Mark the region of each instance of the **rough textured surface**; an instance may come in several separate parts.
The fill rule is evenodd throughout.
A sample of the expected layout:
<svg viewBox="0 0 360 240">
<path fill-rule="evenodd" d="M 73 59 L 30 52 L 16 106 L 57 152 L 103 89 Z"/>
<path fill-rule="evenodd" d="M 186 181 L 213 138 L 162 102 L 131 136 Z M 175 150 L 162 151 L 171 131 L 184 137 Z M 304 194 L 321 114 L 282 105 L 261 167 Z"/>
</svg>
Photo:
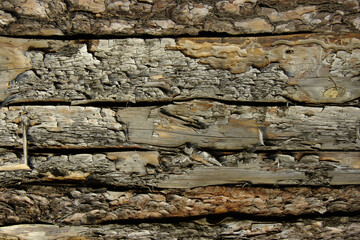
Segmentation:
<svg viewBox="0 0 360 240">
<path fill-rule="evenodd" d="M 282 36 L 260 37 L 153 39 L 113 39 L 65 41 L 0 38 L 0 58 L 1 66 L 0 98 L 7 102 L 56 101 L 83 104 L 95 102 L 163 102 L 175 100 L 187 100 L 197 98 L 207 98 L 232 101 L 264 102 L 344 103 L 360 97 L 360 81 L 359 77 L 360 55 L 360 34 L 352 34 L 340 36 L 327 35 L 301 34 Z"/>
<path fill-rule="evenodd" d="M 17 106 L 13 107 L 5 108 L 0 109 L 1 127 L 4 139 L 3 146 L 22 146 L 23 134 L 22 124 L 28 124 L 29 148 L 31 145 L 43 148 L 52 148 L 61 147 L 65 148 L 74 147 L 80 148 L 89 147 L 115 147 L 120 145 L 125 142 L 125 138 L 123 126 L 115 120 L 115 111 L 108 109 L 104 109 L 93 107 L 46 106 Z"/>
<path fill-rule="evenodd" d="M 208 152 L 190 148 L 186 148 L 182 154 L 169 151 L 128 151 L 86 154 L 75 154 L 63 155 L 42 153 L 34 155 L 30 154 L 27 171 L 15 171 L 22 170 L 24 166 L 21 152 L 4 150 L 0 155 L 1 159 L 0 166 L 0 182 L 2 186 L 12 186 L 16 184 L 32 184 L 41 182 L 48 183 L 75 182 L 90 185 L 97 184 L 112 187 L 136 187 L 179 188 L 183 189 L 204 186 L 230 184 L 234 185 L 238 184 L 246 186 L 256 185 L 281 186 L 285 185 L 320 186 L 355 185 L 360 182 L 360 152 L 337 152 L 298 152 L 296 157 L 287 153 L 249 153 L 245 152 L 233 154 L 225 154 L 221 152 L 214 152 L 215 157 Z"/>
<path fill-rule="evenodd" d="M 0 239 L 32 240 L 53 239 L 66 240 L 113 239 L 357 239 L 360 234 L 360 107 L 360 8 L 358 0 L 210 0 L 105 0 L 0 0 L 0 174 Z"/>
<path fill-rule="evenodd" d="M 282 33 L 311 31 L 312 32 L 358 32 L 360 28 L 359 7 L 359 2 L 355 0 L 319 1 L 301 0 L 294 1 L 280 0 L 273 1 L 263 0 L 237 0 L 211 1 L 199 0 L 195 1 L 153 0 L 137 0 L 133 1 L 125 0 L 116 0 L 112 1 L 98 0 L 3 0 L 0 4 L 0 34 L 8 35 L 56 36 L 85 34 L 100 35 L 137 36 L 145 34 L 159 36 L 187 34 L 197 35 L 203 32 L 235 34 Z"/>
<path fill-rule="evenodd" d="M 358 126 L 360 115 L 359 108 L 324 107 L 326 108 L 293 106 L 289 107 L 257 107 L 229 105 L 217 102 L 196 100 L 166 106 L 159 108 L 127 108 L 118 110 L 117 117 L 119 121 L 128 124 L 129 142 L 148 144 L 167 147 L 178 147 L 187 143 L 200 148 L 231 150 L 251 148 L 272 150 L 283 149 L 291 150 L 300 149 L 358 149 Z M 348 124 L 344 125 L 345 118 Z"/>
<path fill-rule="evenodd" d="M 69 224 L 73 225 L 106 223 L 111 221 L 133 219 L 157 219 L 175 217 L 185 217 L 204 216 L 214 214 L 236 213 L 245 216 L 282 216 L 303 216 L 311 214 L 318 215 L 325 214 L 336 214 L 350 212 L 356 212 L 360 211 L 359 186 L 337 188 L 320 187 L 322 188 L 296 187 L 281 188 L 216 186 L 181 190 L 152 190 L 151 192 L 132 189 L 123 191 L 111 190 L 104 188 L 78 187 L 28 186 L 24 189 L 7 188 L 0 191 L 0 224 L 35 223 L 41 222 Z"/>
<path fill-rule="evenodd" d="M 217 218 L 209 217 L 189 221 L 187 222 L 181 221 L 177 223 L 154 223 L 128 224 L 115 224 L 92 226 L 65 226 L 38 224 L 23 224 L 12 226 L 0 227 L 0 237 L 6 240 L 16 240 L 20 239 L 36 240 L 45 238 L 51 240 L 60 238 L 65 240 L 108 239 L 182 239 L 277 239 L 312 239 L 316 238 L 321 239 L 357 239 L 357 235 L 360 227 L 359 218 L 353 217 L 317 218 L 312 220 L 304 219 L 298 219 L 289 222 L 272 220 L 265 221 L 243 220 L 231 217 L 223 218 Z"/>
<path fill-rule="evenodd" d="M 162 107 L 140 107 L 111 109 L 107 108 L 71 106 L 13 106 L 0 109 L 0 129 L 2 133 L 0 147 L 22 147 L 22 123 L 28 124 L 29 148 L 113 148 L 136 147 L 146 148 L 157 147 L 179 147 L 189 144 L 201 149 L 230 150 L 254 149 L 259 150 L 307 150 L 311 149 L 330 150 L 359 150 L 359 133 L 360 109 L 356 107 L 304 107 L 300 106 L 278 107 L 258 107 L 229 105 L 217 102 L 193 100 L 195 101 L 166 105 Z"/>
</svg>

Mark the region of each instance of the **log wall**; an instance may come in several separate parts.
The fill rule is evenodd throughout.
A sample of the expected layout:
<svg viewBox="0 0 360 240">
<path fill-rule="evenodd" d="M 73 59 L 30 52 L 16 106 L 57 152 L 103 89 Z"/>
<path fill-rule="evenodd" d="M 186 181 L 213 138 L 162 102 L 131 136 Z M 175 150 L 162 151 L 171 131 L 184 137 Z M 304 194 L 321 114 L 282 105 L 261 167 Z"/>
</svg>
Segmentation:
<svg viewBox="0 0 360 240">
<path fill-rule="evenodd" d="M 211 1 L 135 0 L 3 0 L 0 4 L 0 187 L 0 239 L 304 239 L 356 239 L 360 232 L 360 104 L 360 6 L 357 0 L 322 1 L 252 0 Z"/>
</svg>

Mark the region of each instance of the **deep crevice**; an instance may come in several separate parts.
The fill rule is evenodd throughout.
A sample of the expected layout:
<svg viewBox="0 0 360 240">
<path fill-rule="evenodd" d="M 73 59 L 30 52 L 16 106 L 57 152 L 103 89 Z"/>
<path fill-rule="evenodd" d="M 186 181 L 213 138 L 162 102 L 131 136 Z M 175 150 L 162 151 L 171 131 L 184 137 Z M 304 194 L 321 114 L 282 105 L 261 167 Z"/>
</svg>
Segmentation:
<svg viewBox="0 0 360 240">
<path fill-rule="evenodd" d="M 5 187 L 20 190 L 27 190 L 33 187 L 53 187 L 61 191 L 67 191 L 69 188 L 74 189 L 89 189 L 94 192 L 118 191 L 119 192 L 131 191 L 136 194 L 145 194 L 155 192 L 160 194 L 161 192 L 157 189 L 151 186 L 141 185 L 135 185 L 137 184 L 131 185 L 128 184 L 124 185 L 112 185 L 101 182 L 99 179 L 91 179 L 91 175 L 85 180 L 54 180 L 46 182 L 44 181 L 36 181 L 26 182 L 19 184 L 9 185 Z"/>
<path fill-rule="evenodd" d="M 122 192 L 127 191 L 131 191 L 137 194 L 151 193 L 164 194 L 178 194 L 195 189 L 199 189 L 211 187 L 224 187 L 231 191 L 231 188 L 236 189 L 276 189 L 285 190 L 291 188 L 299 188 L 297 189 L 307 188 L 313 190 L 323 188 L 331 188 L 331 190 L 349 188 L 359 188 L 360 186 L 355 184 L 333 185 L 323 184 L 319 185 L 301 184 L 275 185 L 277 184 L 255 184 L 244 182 L 240 183 L 228 184 L 208 185 L 195 187 L 179 188 L 163 188 L 155 186 L 155 183 L 145 184 L 147 183 L 129 185 L 129 183 L 124 183 L 127 185 L 115 185 L 104 182 L 100 178 L 95 175 L 98 173 L 92 173 L 84 180 L 52 180 L 47 182 L 40 180 L 39 181 L 35 180 L 26 182 L 18 182 L 14 184 L 8 184 L 6 188 L 22 189 L 24 190 L 30 187 L 43 186 L 51 186 L 55 188 L 86 188 L 92 191 L 118 191 Z M 146 178 L 134 175 L 133 178 L 135 183 L 140 181 L 146 179 Z M 155 178 L 150 180 L 156 180 L 156 176 L 150 176 Z"/>
<path fill-rule="evenodd" d="M 358 99 L 358 103 L 355 102 L 357 99 L 342 103 L 313 103 L 297 102 L 290 99 L 286 102 L 268 102 L 256 101 L 226 100 L 215 98 L 187 98 L 185 99 L 177 99 L 162 101 L 148 101 L 126 102 L 102 101 L 93 100 L 75 101 L 64 101 L 60 100 L 46 101 L 24 101 L 18 100 L 15 102 L 11 102 L 11 99 L 2 102 L 1 107 L 18 106 L 22 106 L 26 105 L 37 106 L 35 105 L 44 106 L 74 106 L 110 108 L 135 107 L 159 107 L 177 103 L 184 103 L 197 100 L 202 101 L 209 101 L 222 103 L 228 105 L 244 106 L 265 107 L 285 107 L 294 106 L 313 107 L 317 107 L 322 108 L 331 106 L 346 107 L 360 107 L 360 99 Z"/>
<path fill-rule="evenodd" d="M 90 100 L 78 101 L 79 102 L 73 101 L 74 102 L 68 101 L 55 100 L 53 101 L 17 101 L 9 104 L 5 104 L 6 107 L 13 106 L 28 106 L 26 105 L 33 106 L 71 106 L 92 107 L 111 108 L 120 107 L 148 107 L 155 106 L 153 107 L 169 105 L 174 103 L 174 101 L 169 101 L 147 102 L 135 102 L 137 103 L 131 102 L 125 102 L 103 101 L 98 101 L 94 100 L 94 101 Z"/>
<path fill-rule="evenodd" d="M 220 223 L 227 218 L 232 218 L 238 221 L 242 221 L 248 220 L 256 222 L 275 222 L 288 223 L 306 220 L 319 219 L 323 219 L 333 217 L 360 217 L 360 210 L 355 212 L 340 212 L 320 214 L 319 213 L 307 214 L 296 215 L 276 216 L 258 216 L 247 214 L 233 212 L 218 214 L 212 214 L 196 216 L 182 217 L 155 218 L 143 219 L 131 219 L 112 221 L 105 222 L 100 225 L 111 224 L 118 224 L 123 225 L 130 224 L 153 223 L 176 223 L 189 222 L 205 218 L 207 222 L 211 225 L 216 225 Z"/>
<path fill-rule="evenodd" d="M 219 225 L 228 220 L 233 221 L 251 221 L 255 224 L 260 223 L 278 223 L 287 224 L 314 220 L 319 221 L 323 221 L 327 224 L 327 220 L 330 222 L 337 221 L 341 221 L 340 217 L 341 218 L 346 217 L 354 218 L 358 221 L 360 221 L 360 214 L 359 210 L 354 212 L 340 212 L 320 214 L 305 214 L 296 216 L 292 215 L 282 216 L 256 216 L 248 214 L 241 214 L 234 212 L 225 213 L 219 214 L 212 214 L 195 216 L 181 217 L 152 218 L 146 219 L 129 219 L 110 221 L 100 223 L 88 224 L 81 225 L 87 227 L 97 226 L 116 225 L 137 225 L 145 223 L 164 224 L 175 224 L 190 223 L 192 222 L 196 224 L 198 220 L 204 219 L 208 225 Z M 72 226 L 71 224 L 67 224 L 42 220 L 39 219 L 35 222 L 22 222 L 14 224 L 10 223 L 3 224 L 1 227 L 14 226 L 24 224 L 38 224 L 49 225 L 68 226 Z"/>
<path fill-rule="evenodd" d="M 41 148 L 34 146 L 29 145 L 28 151 L 30 155 L 53 154 L 59 155 L 80 154 L 85 154 L 83 153 L 91 154 L 113 152 L 138 151 L 152 151 L 156 150 L 160 152 L 163 151 L 170 151 L 174 153 L 182 152 L 182 146 L 174 147 L 164 147 L 158 146 L 133 143 L 129 142 L 130 143 L 124 143 L 124 146 L 114 147 L 78 147 L 80 148 L 72 147 L 74 148 L 55 147 Z M 293 150 L 285 149 L 273 149 L 264 149 L 248 148 L 232 150 L 233 149 L 216 150 L 209 148 L 204 147 L 200 148 L 201 147 L 194 146 L 196 150 L 205 151 L 216 157 L 217 156 L 221 156 L 235 154 L 239 153 L 278 154 L 318 154 L 324 152 L 331 152 L 336 153 L 345 152 L 360 152 L 360 149 L 351 149 L 347 150 L 341 149 L 320 149 L 322 150 L 314 149 L 315 150 L 307 149 L 291 149 Z M 22 146 L 16 147 L 7 146 L 5 147 L 0 147 L 2 149 L 6 149 L 10 152 L 19 152 L 19 155 L 22 151 Z"/>
<path fill-rule="evenodd" d="M 18 38 L 31 39 L 37 39 L 60 40 L 82 40 L 89 39 L 87 40 L 110 39 L 122 39 L 135 38 L 150 39 L 173 38 L 231 38 L 240 37 L 244 38 L 253 37 L 270 37 L 294 35 L 311 34 L 319 34 L 311 31 L 302 31 L 282 33 L 281 34 L 273 33 L 266 33 L 244 34 L 231 34 L 224 32 L 219 32 L 201 31 L 196 34 L 190 35 L 192 34 L 181 34 L 177 35 L 171 34 L 163 34 L 160 36 L 148 34 L 144 34 L 124 35 L 121 34 L 117 35 L 110 34 L 110 35 L 105 34 L 101 35 L 91 34 L 72 34 L 74 35 L 69 34 L 65 36 L 53 35 L 46 36 L 32 35 L 18 35 L 14 36 L 10 35 L 0 35 L 0 37 Z"/>
</svg>

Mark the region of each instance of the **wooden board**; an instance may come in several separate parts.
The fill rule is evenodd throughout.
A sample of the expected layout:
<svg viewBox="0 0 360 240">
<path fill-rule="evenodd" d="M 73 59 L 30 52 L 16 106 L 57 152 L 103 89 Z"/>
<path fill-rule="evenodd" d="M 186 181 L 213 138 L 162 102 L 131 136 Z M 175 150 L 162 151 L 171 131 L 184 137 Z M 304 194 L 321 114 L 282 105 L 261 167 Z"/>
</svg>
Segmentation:
<svg viewBox="0 0 360 240">
<path fill-rule="evenodd" d="M 256 107 L 228 105 L 216 102 L 194 101 L 158 107 L 147 107 L 114 109 L 93 107 L 61 106 L 17 106 L 0 109 L 1 133 L 0 147 L 22 147 L 22 123 L 28 124 L 29 148 L 114 148 L 135 147 L 138 143 L 142 148 L 155 147 L 178 147 L 188 144 L 193 145 L 198 148 L 205 148 L 217 150 L 237 150 L 246 149 L 269 150 L 305 150 L 310 149 L 331 150 L 338 149 L 359 150 L 359 131 L 360 109 L 355 107 L 304 107 L 300 106 L 282 107 Z"/>
<path fill-rule="evenodd" d="M 36 40 L 0 37 L 0 58 L 1 66 L 0 99 L 6 104 L 18 102 L 69 102 L 76 104 L 127 102 L 167 102 L 175 100 L 186 100 L 200 98 L 245 102 L 258 102 L 275 103 L 295 102 L 320 104 L 329 103 L 345 103 L 360 98 L 359 66 L 360 62 L 360 34 L 333 35 L 299 34 L 282 36 L 258 37 L 153 39 L 141 39 L 137 38 L 64 41 L 56 40 Z"/>
<path fill-rule="evenodd" d="M 15 184 L 30 184 L 41 182 L 50 184 L 71 182 L 92 185 L 99 185 L 118 187 L 138 187 L 145 188 L 149 186 L 159 188 L 175 188 L 184 189 L 217 185 L 234 185 L 253 186 L 257 185 L 278 186 L 317 186 L 360 185 L 360 152 L 321 152 L 317 151 L 305 152 L 275 153 L 245 153 L 225 154 L 221 152 L 209 152 L 188 148 L 183 152 L 161 151 L 125 151 L 94 153 L 77 153 L 70 154 L 42 153 L 30 152 L 27 165 L 23 161 L 22 153 L 3 149 L 0 155 L 0 185 L 5 186 L 11 186 Z M 325 157 L 329 154 L 333 155 L 331 159 Z"/>
</svg>

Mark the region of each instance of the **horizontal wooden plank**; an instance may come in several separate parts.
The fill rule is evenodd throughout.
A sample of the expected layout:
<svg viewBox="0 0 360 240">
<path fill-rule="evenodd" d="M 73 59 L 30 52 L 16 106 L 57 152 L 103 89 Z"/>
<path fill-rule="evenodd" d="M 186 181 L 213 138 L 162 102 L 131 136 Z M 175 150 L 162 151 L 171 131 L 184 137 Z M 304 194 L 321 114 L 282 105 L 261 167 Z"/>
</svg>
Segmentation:
<svg viewBox="0 0 360 240">
<path fill-rule="evenodd" d="M 175 151 L 129 151 L 97 153 L 87 153 L 62 155 L 41 153 L 29 153 L 28 165 L 23 163 L 22 153 L 14 151 L 4 151 L 0 153 L 0 184 L 5 187 L 19 184 L 40 182 L 45 183 L 78 182 L 84 184 L 123 187 L 144 187 L 151 186 L 159 188 L 188 188 L 227 184 L 248 186 L 253 185 L 262 185 L 279 186 L 290 185 L 313 186 L 360 185 L 360 152 L 344 152 L 334 153 L 330 161 L 323 157 L 332 153 L 329 152 L 313 152 L 267 153 L 248 153 L 244 152 L 224 155 L 219 151 L 216 157 L 207 152 L 194 149 L 187 149 L 182 153 Z"/>
<path fill-rule="evenodd" d="M 19 238 L 30 240 L 38 240 L 40 236 L 45 236 L 49 239 L 57 239 L 61 238 L 72 239 L 76 238 L 97 239 L 110 239 L 115 238 L 138 239 L 146 238 L 165 239 L 175 238 L 202 239 L 236 239 L 241 238 L 272 239 L 285 238 L 300 239 L 318 237 L 324 239 L 338 238 L 341 239 L 350 239 L 360 233 L 360 222 L 359 218 L 355 216 L 347 217 L 319 217 L 305 220 L 299 219 L 285 222 L 273 220 L 264 221 L 246 220 L 238 219 L 234 217 L 214 216 L 210 216 L 199 219 L 191 220 L 187 222 L 183 221 L 176 223 L 170 220 L 166 223 L 162 223 L 112 224 L 108 224 L 97 226 L 63 226 L 47 224 L 22 224 L 0 227 L 0 237 L 5 240 L 11 240 Z"/>
<path fill-rule="evenodd" d="M 345 170 L 341 169 L 332 171 L 322 171 L 322 169 L 317 169 L 319 175 L 325 173 L 331 176 L 317 176 L 313 178 L 309 176 L 307 170 L 299 170 L 283 169 L 276 171 L 272 171 L 257 169 L 252 169 L 250 168 L 246 169 L 226 167 L 222 168 L 216 167 L 196 168 L 193 170 L 188 171 L 182 175 L 172 175 L 167 179 L 156 184 L 157 187 L 164 188 L 190 188 L 202 186 L 237 184 L 243 183 L 245 187 L 246 184 L 253 185 L 300 185 L 304 184 L 313 185 L 325 185 L 327 181 L 332 185 L 360 185 L 360 170 Z"/>
<path fill-rule="evenodd" d="M 31 0 L 20 2 L 13 0 L 3 0 L 0 4 L 0 11 L 1 23 L 0 34 L 15 35 L 28 35 L 47 36 L 88 34 L 95 35 L 118 35 L 122 36 L 141 35 L 176 35 L 185 34 L 196 35 L 202 32 L 236 34 L 281 33 L 310 31 L 317 32 L 346 32 L 359 30 L 357 14 L 359 10 L 359 4 L 356 0 L 338 1 L 320 1 L 314 2 L 309 0 L 295 1 L 290 2 L 281 0 L 271 1 L 262 0 L 240 1 L 209 1 L 203 0 L 182 2 L 181 4 L 173 0 L 120 1 L 59 0 L 51 2 L 39 0 Z"/>
<path fill-rule="evenodd" d="M 281 36 L 261 37 L 153 39 L 112 39 L 67 41 L 18 39 L 0 37 L 0 60 L 1 66 L 0 99 L 6 104 L 17 102 L 43 101 L 48 102 L 70 102 L 74 104 L 83 104 L 95 102 L 159 102 L 200 98 L 207 98 L 232 101 L 261 102 L 286 102 L 290 101 L 310 103 L 345 103 L 360 97 L 359 65 L 360 61 L 360 34 L 350 34 L 338 36 L 328 35 L 301 34 Z"/>
<path fill-rule="evenodd" d="M 66 148 L 113 147 L 124 146 L 125 138 L 123 126 L 115 119 L 115 111 L 106 108 L 82 107 L 56 106 L 21 106 L 17 107 L 3 108 L 0 110 L 2 126 L 1 128 L 3 140 L 2 146 L 13 146 L 22 147 L 23 138 L 22 127 L 24 123 L 29 125 L 28 130 L 28 138 L 29 146 L 36 146 L 42 148 Z"/>
<path fill-rule="evenodd" d="M 360 184 L 360 172 L 357 165 L 360 159 L 360 152 L 345 152 L 339 153 L 321 152 L 293 153 L 283 154 L 269 154 L 263 153 L 259 154 L 253 153 L 241 153 L 222 156 L 219 160 L 223 167 L 197 167 L 187 171 L 181 175 L 173 174 L 159 182 L 156 186 L 166 188 L 189 188 L 203 186 L 231 184 L 237 184 L 244 183 L 244 186 L 249 185 L 263 184 L 274 185 L 311 185 L 315 186 L 328 185 L 343 185 Z M 329 161 L 325 156 L 333 154 L 333 158 Z"/>
<path fill-rule="evenodd" d="M 16 106 L 0 109 L 1 134 L 0 147 L 22 147 L 22 124 L 28 124 L 28 142 L 29 148 L 108 148 L 140 147 L 146 148 L 153 147 L 168 147 L 172 148 L 186 145 L 217 150 L 239 150 L 243 149 L 270 150 L 306 150 L 310 149 L 329 150 L 337 149 L 350 151 L 359 149 L 359 131 L 360 109 L 355 107 L 327 107 L 323 108 L 295 106 L 287 107 L 258 107 L 227 105 L 217 102 L 201 101 L 192 101 L 158 107 L 141 107 L 112 109 L 106 108 L 70 106 Z"/>
<path fill-rule="evenodd" d="M 136 219 L 157 219 L 175 217 L 197 217 L 206 215 L 231 213 L 236 214 L 268 217 L 275 216 L 281 217 L 292 216 L 302 217 L 301 216 L 337 213 L 341 212 L 354 213 L 360 211 L 359 186 L 336 188 L 323 187 L 319 188 L 305 187 L 272 188 L 256 187 L 214 187 L 196 188 L 187 190 L 139 191 L 133 189 L 122 191 L 110 191 L 104 188 L 69 187 L 39 186 L 29 186 L 25 189 L 0 188 L 0 224 L 36 223 L 40 222 L 77 225 L 82 224 L 100 224 L 112 221 Z"/>
<path fill-rule="evenodd" d="M 192 101 L 169 105 L 159 108 L 144 107 L 119 109 L 117 113 L 118 121 L 127 124 L 130 142 L 147 144 L 168 147 L 176 147 L 186 144 L 194 145 L 199 148 L 230 150 L 253 148 L 264 150 L 271 150 L 278 149 L 282 150 L 317 149 L 327 150 L 340 149 L 345 150 L 358 149 L 360 108 L 327 107 L 323 108 L 295 106 L 287 107 L 255 107 L 228 105 L 216 102 L 202 101 Z"/>
</svg>

